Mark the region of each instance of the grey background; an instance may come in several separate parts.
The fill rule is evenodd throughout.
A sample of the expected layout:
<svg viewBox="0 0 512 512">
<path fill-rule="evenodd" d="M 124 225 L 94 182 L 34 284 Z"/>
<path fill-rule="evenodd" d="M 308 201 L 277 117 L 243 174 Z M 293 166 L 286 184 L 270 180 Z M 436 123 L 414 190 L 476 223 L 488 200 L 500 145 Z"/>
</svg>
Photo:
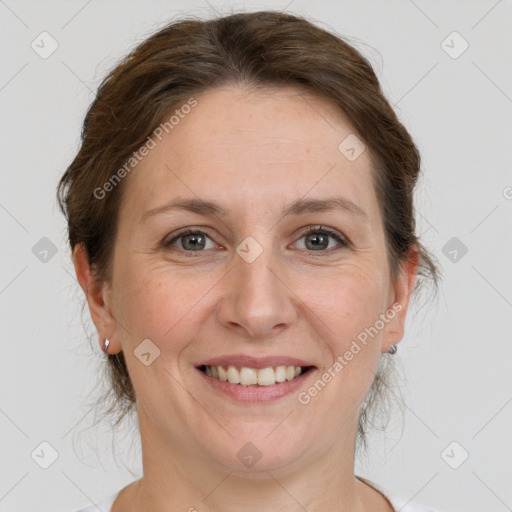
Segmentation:
<svg viewBox="0 0 512 512">
<path fill-rule="evenodd" d="M 510 159 L 512 99 L 512 4 L 511 0 L 453 1 L 301 1 L 284 2 L 148 1 L 70 1 L 48 2 L 0 0 L 0 32 L 2 40 L 2 65 L 0 73 L 1 155 L 0 219 L 2 232 L 0 276 L 0 308 L 2 331 L 0 418 L 0 511 L 71 511 L 101 500 L 140 476 L 140 449 L 125 427 L 114 440 L 106 427 L 87 430 L 94 416 L 87 401 L 101 390 L 101 353 L 96 343 L 91 351 L 81 320 L 82 294 L 77 285 L 65 237 L 65 225 L 54 198 L 56 183 L 77 149 L 82 119 L 102 76 L 136 43 L 182 12 L 209 16 L 239 7 L 252 11 L 269 7 L 310 16 L 322 26 L 347 37 L 371 60 L 387 95 L 421 150 L 425 175 L 417 192 L 418 232 L 441 263 L 444 277 L 438 303 L 409 316 L 407 333 L 398 350 L 407 382 L 404 432 L 398 419 L 386 434 L 373 434 L 370 462 L 356 466 L 356 473 L 410 498 L 446 511 L 512 511 L 512 442 L 510 438 L 512 418 L 511 336 L 512 298 L 512 177 Z M 59 43 L 56 51 L 44 60 L 30 45 L 45 30 Z M 441 43 L 455 30 L 470 44 L 458 58 L 451 58 Z M 39 444 L 47 441 L 59 455 L 47 470 L 30 457 L 35 449 L 43 463 L 52 451 Z M 452 53 L 462 48 L 460 39 L 447 38 Z M 87 310 L 83 316 L 88 332 L 94 333 Z M 456 469 L 449 466 L 459 464 L 465 450 L 470 457 Z"/>
</svg>

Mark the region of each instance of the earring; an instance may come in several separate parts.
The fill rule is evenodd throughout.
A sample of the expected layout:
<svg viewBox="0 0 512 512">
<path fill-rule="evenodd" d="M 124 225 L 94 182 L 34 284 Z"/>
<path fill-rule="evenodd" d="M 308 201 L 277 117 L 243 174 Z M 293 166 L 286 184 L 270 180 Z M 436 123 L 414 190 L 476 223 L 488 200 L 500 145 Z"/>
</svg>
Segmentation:
<svg viewBox="0 0 512 512">
<path fill-rule="evenodd" d="M 108 349 L 110 342 L 106 337 L 103 343 L 103 350 L 107 355 L 108 353 Z"/>
<path fill-rule="evenodd" d="M 396 345 L 391 345 L 388 350 L 387 352 L 392 355 L 394 355 L 396 353 L 398 349 Z"/>
</svg>

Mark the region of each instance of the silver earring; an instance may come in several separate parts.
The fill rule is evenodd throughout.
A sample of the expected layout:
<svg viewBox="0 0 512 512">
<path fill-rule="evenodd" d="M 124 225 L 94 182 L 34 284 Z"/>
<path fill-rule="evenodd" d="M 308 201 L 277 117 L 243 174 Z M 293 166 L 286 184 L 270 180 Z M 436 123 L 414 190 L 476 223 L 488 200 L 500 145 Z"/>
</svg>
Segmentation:
<svg viewBox="0 0 512 512">
<path fill-rule="evenodd" d="M 391 345 L 388 350 L 387 352 L 392 355 L 396 353 L 397 351 L 398 350 L 396 345 Z"/>
<path fill-rule="evenodd" d="M 107 338 L 104 340 L 103 347 L 103 351 L 108 354 L 108 349 L 110 342 Z"/>
</svg>

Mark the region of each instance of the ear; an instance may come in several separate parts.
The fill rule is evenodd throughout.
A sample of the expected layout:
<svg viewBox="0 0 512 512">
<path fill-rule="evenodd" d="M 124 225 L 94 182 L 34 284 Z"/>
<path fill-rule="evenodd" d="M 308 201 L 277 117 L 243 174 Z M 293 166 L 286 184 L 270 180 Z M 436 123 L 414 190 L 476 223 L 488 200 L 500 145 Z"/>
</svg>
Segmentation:
<svg viewBox="0 0 512 512">
<path fill-rule="evenodd" d="M 386 313 L 386 317 L 391 319 L 387 323 L 384 329 L 382 339 L 382 352 L 387 352 L 390 346 L 396 344 L 403 338 L 405 322 L 411 295 L 416 281 L 419 259 L 417 245 L 412 245 L 408 254 L 407 260 L 401 263 L 398 275 L 394 283 L 391 282 Z"/>
<path fill-rule="evenodd" d="M 73 251 L 73 260 L 78 281 L 86 296 L 92 320 L 98 332 L 100 348 L 103 348 L 103 342 L 106 337 L 110 342 L 108 353 L 115 354 L 121 350 L 121 346 L 114 337 L 116 330 L 116 322 L 111 312 L 110 303 L 111 294 L 109 284 L 100 280 L 96 277 L 87 257 L 86 250 L 83 244 L 76 244 Z"/>
</svg>

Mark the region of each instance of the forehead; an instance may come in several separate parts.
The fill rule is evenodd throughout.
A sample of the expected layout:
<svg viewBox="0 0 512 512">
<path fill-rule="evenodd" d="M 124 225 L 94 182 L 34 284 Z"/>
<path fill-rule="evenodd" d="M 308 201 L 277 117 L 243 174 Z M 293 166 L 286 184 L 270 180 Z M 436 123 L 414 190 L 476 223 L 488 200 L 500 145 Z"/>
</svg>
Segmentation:
<svg viewBox="0 0 512 512">
<path fill-rule="evenodd" d="M 371 216 L 377 214 L 368 151 L 364 151 L 357 159 L 350 161 L 339 149 L 340 143 L 350 136 L 354 136 L 354 130 L 347 118 L 330 102 L 297 89 L 289 87 L 255 92 L 233 86 L 219 88 L 194 96 L 197 103 L 187 114 L 182 114 L 157 144 L 129 175 L 125 195 L 133 215 L 155 208 L 175 197 L 192 197 L 210 199 L 229 205 L 230 209 L 242 214 L 251 206 L 269 209 L 303 196 L 326 197 L 340 194 L 355 202 Z"/>
</svg>

